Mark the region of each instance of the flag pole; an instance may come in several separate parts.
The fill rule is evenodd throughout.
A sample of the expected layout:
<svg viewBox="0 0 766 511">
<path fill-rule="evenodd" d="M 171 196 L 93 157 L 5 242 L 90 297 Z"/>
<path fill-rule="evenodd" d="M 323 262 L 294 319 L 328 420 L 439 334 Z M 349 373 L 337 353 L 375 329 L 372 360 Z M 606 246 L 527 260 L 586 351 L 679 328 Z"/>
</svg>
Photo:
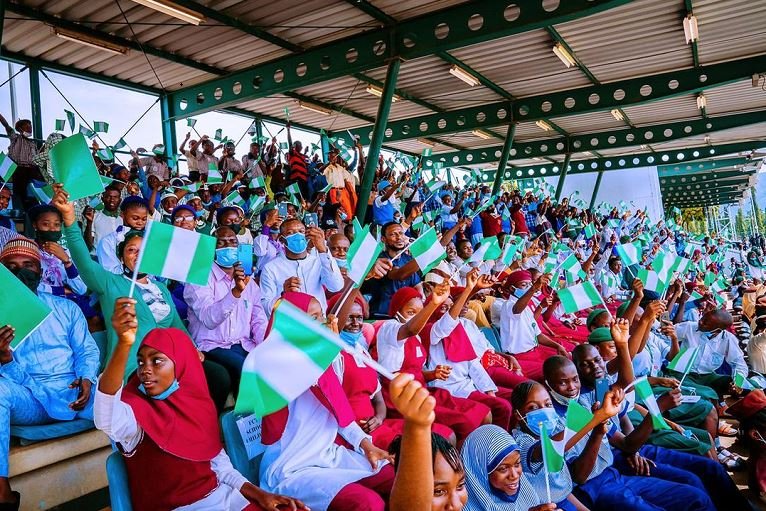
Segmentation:
<svg viewBox="0 0 766 511">
<path fill-rule="evenodd" d="M 692 360 L 684 372 L 678 386 L 679 388 L 681 387 L 684 380 L 690 371 L 692 367 L 696 361 L 697 356 L 699 355 L 700 349 L 698 348 L 693 357 Z"/>
<path fill-rule="evenodd" d="M 131 284 L 129 290 L 128 297 L 132 298 L 136 286 L 139 269 L 142 261 L 146 246 L 146 242 L 149 236 L 149 235 L 153 221 L 149 220 L 146 227 L 136 262 L 131 279 Z"/>
<path fill-rule="evenodd" d="M 544 448 L 542 452 L 543 456 L 543 461 L 545 472 L 545 481 L 547 500 L 548 503 L 552 503 L 551 493 L 550 488 L 550 473 L 548 469 L 548 465 L 545 454 Z M 547 431 L 544 427 L 542 422 L 540 421 L 539 426 L 541 433 L 547 435 Z"/>
</svg>

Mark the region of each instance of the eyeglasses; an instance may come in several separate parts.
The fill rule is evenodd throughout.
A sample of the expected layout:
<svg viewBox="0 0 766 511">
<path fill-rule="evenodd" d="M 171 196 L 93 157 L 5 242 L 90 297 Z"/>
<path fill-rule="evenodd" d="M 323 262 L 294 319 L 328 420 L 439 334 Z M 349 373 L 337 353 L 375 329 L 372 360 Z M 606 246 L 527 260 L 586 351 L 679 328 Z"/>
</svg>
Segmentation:
<svg viewBox="0 0 766 511">
<path fill-rule="evenodd" d="M 174 218 L 174 224 L 179 224 L 185 222 L 192 222 L 196 219 L 195 218 L 191 216 L 178 216 Z"/>
</svg>

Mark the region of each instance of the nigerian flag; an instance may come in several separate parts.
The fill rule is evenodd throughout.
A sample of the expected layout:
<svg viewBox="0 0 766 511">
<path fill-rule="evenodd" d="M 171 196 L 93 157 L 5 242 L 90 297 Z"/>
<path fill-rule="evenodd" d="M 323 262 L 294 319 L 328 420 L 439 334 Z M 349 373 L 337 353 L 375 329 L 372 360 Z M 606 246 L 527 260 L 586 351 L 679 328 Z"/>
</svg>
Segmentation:
<svg viewBox="0 0 766 511">
<path fill-rule="evenodd" d="M 431 227 L 409 246 L 410 253 L 415 260 L 424 275 L 428 272 L 446 257 L 446 252 L 444 248 L 441 244 L 433 227 Z"/>
<path fill-rule="evenodd" d="M 524 243 L 524 239 L 519 236 L 507 235 L 505 245 L 501 257 L 502 263 L 506 265 L 510 265 L 513 261 L 516 255 L 523 247 Z"/>
<path fill-rule="evenodd" d="M 232 205 L 237 206 L 244 209 L 245 204 L 246 202 L 239 192 L 235 190 L 228 195 L 224 200 L 224 205 Z"/>
<path fill-rule="evenodd" d="M 585 226 L 584 231 L 586 239 L 587 238 L 592 238 L 596 236 L 597 234 L 597 230 L 594 224 L 590 223 Z"/>
<path fill-rule="evenodd" d="M 107 133 L 109 128 L 109 124 L 107 122 L 101 121 L 94 121 L 93 124 L 93 130 L 96 132 L 103 133 Z"/>
<path fill-rule="evenodd" d="M 211 184 L 222 183 L 223 181 L 223 177 L 218 168 L 217 163 L 211 161 L 208 165 L 208 174 L 207 183 Z"/>
<path fill-rule="evenodd" d="M 0 177 L 4 182 L 8 182 L 15 171 L 17 166 L 9 156 L 4 153 L 0 152 Z"/>
<path fill-rule="evenodd" d="M 688 268 L 691 262 L 690 260 L 676 255 L 668 251 L 663 250 L 657 254 L 651 264 L 652 269 L 656 271 L 659 278 L 662 282 L 669 284 L 673 273 L 680 275 L 683 275 Z"/>
<path fill-rule="evenodd" d="M 573 313 L 589 307 L 593 307 L 602 303 L 601 297 L 593 283 L 590 281 L 586 281 L 579 284 L 562 289 L 557 292 L 559 298 L 565 313 Z"/>
<path fill-rule="evenodd" d="M 619 219 L 609 219 L 607 222 L 608 226 L 613 229 L 615 229 L 619 227 L 621 223 L 621 220 Z"/>
<path fill-rule="evenodd" d="M 85 126 L 81 125 L 80 125 L 79 129 L 79 133 L 81 134 L 87 138 L 91 139 L 95 137 L 96 136 L 96 132 Z"/>
<path fill-rule="evenodd" d="M 760 388 L 760 386 L 752 380 L 751 380 L 744 375 L 737 373 L 734 378 L 733 384 L 741 389 L 746 390 L 752 390 Z"/>
<path fill-rule="evenodd" d="M 250 188 L 253 189 L 261 188 L 265 188 L 265 181 L 263 176 L 259 176 L 252 179 L 249 185 Z"/>
<path fill-rule="evenodd" d="M 182 282 L 200 285 L 207 285 L 215 254 L 216 241 L 214 237 L 155 221 L 149 221 L 145 233 L 139 256 L 139 267 L 138 271 Z"/>
<path fill-rule="evenodd" d="M 633 242 L 619 245 L 616 248 L 618 255 L 626 266 L 636 265 L 640 263 L 642 252 L 642 246 L 640 242 Z"/>
<path fill-rule="evenodd" d="M 650 385 L 646 377 L 642 377 L 635 380 L 633 384 L 637 397 L 644 403 L 651 417 L 654 430 L 672 429 L 670 427 L 662 416 L 657 402 Z"/>
<path fill-rule="evenodd" d="M 560 268 L 566 272 L 569 275 L 576 278 L 585 279 L 587 275 L 582 269 L 581 264 L 573 252 L 562 262 Z"/>
<path fill-rule="evenodd" d="M 657 272 L 643 268 L 638 268 L 637 277 L 643 284 L 645 289 L 656 292 L 661 295 L 666 291 L 669 283 L 662 280 Z"/>
<path fill-rule="evenodd" d="M 445 181 L 435 179 L 425 184 L 426 189 L 427 189 L 429 194 L 433 194 L 443 187 L 447 184 Z"/>
<path fill-rule="evenodd" d="M 125 138 L 120 138 L 116 144 L 113 147 L 114 150 L 118 150 L 123 148 L 127 146 L 127 142 L 123 139 Z"/>
<path fill-rule="evenodd" d="M 699 353 L 699 347 L 694 348 L 681 348 L 679 352 L 668 365 L 667 369 L 682 373 L 688 373 L 693 366 Z"/>
<path fill-rule="evenodd" d="M 564 467 L 565 463 L 563 449 L 558 448 L 551 439 L 544 423 L 540 423 L 540 433 L 542 456 L 546 473 L 556 473 L 561 471 Z"/>
<path fill-rule="evenodd" d="M 65 130 L 66 120 L 62 119 L 56 119 L 55 122 L 55 131 L 61 131 Z"/>
<path fill-rule="evenodd" d="M 321 193 L 328 193 L 332 188 L 332 184 L 328 183 L 325 187 L 320 190 Z"/>
<path fill-rule="evenodd" d="M 301 195 L 300 189 L 298 184 L 297 183 L 293 183 L 285 188 L 285 192 L 291 195 Z"/>
<path fill-rule="evenodd" d="M 363 283 L 365 278 L 383 249 L 383 243 L 377 240 L 369 233 L 370 225 L 368 224 L 355 233 L 354 241 L 350 246 L 347 254 L 348 268 L 348 277 L 352 280 L 359 286 Z"/>
<path fill-rule="evenodd" d="M 468 262 L 475 262 L 479 263 L 483 261 L 496 260 L 502 253 L 497 236 L 493 236 L 482 240 L 478 249 L 473 253 Z"/>
<path fill-rule="evenodd" d="M 235 407 L 235 414 L 254 413 L 258 418 L 280 410 L 315 384 L 339 353 L 342 341 L 329 329 L 321 325 L 295 306 L 283 300 L 279 303 L 272 316 L 272 328 L 266 339 L 248 354 L 243 365 L 239 392 Z"/>
</svg>

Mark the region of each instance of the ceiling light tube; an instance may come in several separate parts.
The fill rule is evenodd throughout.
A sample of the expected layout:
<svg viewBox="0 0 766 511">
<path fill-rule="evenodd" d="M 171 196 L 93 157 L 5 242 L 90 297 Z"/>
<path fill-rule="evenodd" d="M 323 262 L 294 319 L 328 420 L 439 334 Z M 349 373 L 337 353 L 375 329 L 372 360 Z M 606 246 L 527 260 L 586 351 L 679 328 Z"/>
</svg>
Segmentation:
<svg viewBox="0 0 766 511">
<path fill-rule="evenodd" d="M 490 134 L 482 130 L 478 129 L 471 132 L 473 135 L 483 139 L 490 139 L 494 137 Z"/>
<path fill-rule="evenodd" d="M 556 43 L 552 49 L 553 53 L 564 63 L 567 68 L 578 65 L 577 64 L 574 58 L 564 46 L 560 43 Z"/>
<path fill-rule="evenodd" d="M 689 14 L 684 18 L 683 22 L 683 26 L 686 42 L 688 44 L 699 40 L 699 35 L 697 19 L 693 14 Z"/>
<path fill-rule="evenodd" d="M 545 131 L 552 131 L 552 128 L 550 124 L 543 120 L 537 120 L 535 124 L 540 128 L 544 130 Z"/>
<path fill-rule="evenodd" d="M 132 0 L 135 2 L 146 7 L 163 13 L 167 15 L 181 20 L 194 25 L 198 25 L 204 21 L 205 17 L 194 11 L 165 0 Z"/>
<path fill-rule="evenodd" d="M 475 76 L 456 65 L 453 65 L 449 71 L 452 75 L 458 78 L 472 87 L 480 83 L 478 79 Z"/>
<path fill-rule="evenodd" d="M 383 92 L 382 88 L 371 84 L 366 87 L 366 92 L 377 97 L 382 97 Z M 402 98 L 395 94 L 392 97 L 392 103 Z"/>
<path fill-rule="evenodd" d="M 624 120 L 624 116 L 620 110 L 618 109 L 611 109 L 611 114 L 615 119 L 619 121 L 623 121 Z"/>
<path fill-rule="evenodd" d="M 94 48 L 106 51 L 114 54 L 121 55 L 128 53 L 129 49 L 124 46 L 106 41 L 86 34 L 56 27 L 52 27 L 55 35 L 60 38 Z"/>
<path fill-rule="evenodd" d="M 324 115 L 330 115 L 334 112 L 330 109 L 322 106 L 307 102 L 299 101 L 299 107 L 310 111 L 316 113 Z"/>
<path fill-rule="evenodd" d="M 697 108 L 701 110 L 706 108 L 707 104 L 706 97 L 704 94 L 700 93 L 697 97 Z"/>
</svg>

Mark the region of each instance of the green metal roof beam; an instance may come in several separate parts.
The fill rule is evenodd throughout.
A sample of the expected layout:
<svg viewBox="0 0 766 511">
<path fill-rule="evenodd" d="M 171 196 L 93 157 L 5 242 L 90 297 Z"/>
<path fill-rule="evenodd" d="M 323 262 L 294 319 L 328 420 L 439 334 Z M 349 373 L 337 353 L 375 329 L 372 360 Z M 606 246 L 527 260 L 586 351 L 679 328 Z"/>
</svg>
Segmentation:
<svg viewBox="0 0 766 511">
<path fill-rule="evenodd" d="M 15 3 L 7 3 L 8 10 L 35 20 L 57 27 L 77 32 L 86 35 L 139 52 L 143 51 L 147 54 L 209 73 L 219 75 L 227 73 L 215 67 L 178 54 L 149 46 L 132 39 L 127 39 L 96 30 L 79 23 L 55 16 L 47 14 L 40 9 L 33 8 Z"/>
<path fill-rule="evenodd" d="M 700 161 L 693 163 L 681 163 L 674 165 L 662 165 L 658 166 L 658 174 L 661 179 L 665 177 L 671 177 L 681 175 L 692 175 L 713 170 L 718 170 L 729 167 L 745 166 L 752 161 L 746 157 L 738 157 L 736 158 L 730 158 Z"/>
<path fill-rule="evenodd" d="M 600 85 L 600 82 L 578 57 L 576 53 L 568 44 L 555 28 L 551 26 L 545 28 L 554 41 L 561 44 L 572 57 L 578 67 L 588 78 L 594 85 Z"/>
<path fill-rule="evenodd" d="M 728 189 L 737 188 L 748 187 L 749 177 L 745 177 L 744 179 L 729 181 L 720 181 L 714 180 L 699 182 L 687 185 L 680 185 L 661 187 L 661 191 L 663 194 L 671 192 L 681 191 L 702 190 L 709 190 L 724 191 Z"/>
<path fill-rule="evenodd" d="M 719 180 L 726 181 L 734 179 L 749 178 L 755 172 L 744 172 L 738 169 L 731 167 L 727 167 L 710 172 L 706 172 L 695 174 L 679 174 L 675 176 L 660 177 L 660 188 L 670 186 L 695 184 L 699 182 L 705 182 L 713 180 Z"/>
<path fill-rule="evenodd" d="M 173 3 L 194 11 L 208 18 L 226 25 L 285 49 L 294 52 L 299 52 L 304 50 L 304 48 L 272 34 L 261 28 L 253 26 L 236 18 L 230 16 L 223 13 L 218 10 L 210 8 L 195 1 L 185 0 L 173 0 Z"/>
<path fill-rule="evenodd" d="M 173 117 L 184 117 L 275 94 L 383 66 L 392 58 L 412 59 L 511 35 L 535 30 L 545 26 L 574 20 L 628 3 L 632 0 L 569 0 L 560 3 L 549 13 L 538 0 L 518 0 L 512 5 L 496 2 L 471 2 L 457 5 L 400 22 L 396 26 L 372 30 L 299 53 L 287 56 L 215 79 L 173 92 L 170 99 Z M 479 25 L 468 20 L 481 20 Z"/>
<path fill-rule="evenodd" d="M 715 117 L 702 120 L 683 121 L 645 126 L 639 128 L 605 131 L 588 134 L 579 134 L 568 137 L 559 137 L 527 142 L 517 141 L 511 155 L 514 159 L 561 155 L 571 152 L 578 152 L 629 147 L 645 144 L 666 142 L 762 122 L 766 122 L 766 109 L 755 112 Z M 423 159 L 424 166 L 428 168 L 436 162 L 443 162 L 445 166 L 487 164 L 499 162 L 502 145 L 464 151 L 434 154 Z"/>
<path fill-rule="evenodd" d="M 700 67 L 699 53 L 698 46 L 698 41 L 694 40 L 691 44 L 691 47 L 694 66 L 697 68 Z M 685 4 L 687 15 L 693 14 L 693 0 L 685 0 Z"/>
<path fill-rule="evenodd" d="M 665 151 L 659 151 L 653 154 L 634 154 L 605 158 L 571 161 L 569 166 L 568 173 L 573 174 L 603 171 L 623 170 L 629 168 L 652 166 L 659 164 L 673 164 L 685 161 L 691 161 L 709 158 L 715 156 L 755 150 L 766 145 L 766 141 L 751 141 L 723 145 L 695 147 Z M 504 175 L 505 181 L 523 178 L 546 177 L 556 176 L 560 174 L 561 169 L 559 165 L 539 165 L 506 169 Z M 484 171 L 483 180 L 488 182 L 494 178 L 494 171 Z"/>
<path fill-rule="evenodd" d="M 392 121 L 387 125 L 391 133 L 386 140 L 390 142 L 425 136 L 467 131 L 506 124 L 511 120 L 518 122 L 539 120 L 550 117 L 559 117 L 608 110 L 618 107 L 641 104 L 698 92 L 750 78 L 754 73 L 761 73 L 766 67 L 766 55 L 754 57 L 691 69 L 670 72 L 587 87 L 519 99 L 513 102 L 505 101 L 441 113 Z M 365 140 L 370 137 L 371 126 L 364 126 L 351 131 Z"/>
</svg>

